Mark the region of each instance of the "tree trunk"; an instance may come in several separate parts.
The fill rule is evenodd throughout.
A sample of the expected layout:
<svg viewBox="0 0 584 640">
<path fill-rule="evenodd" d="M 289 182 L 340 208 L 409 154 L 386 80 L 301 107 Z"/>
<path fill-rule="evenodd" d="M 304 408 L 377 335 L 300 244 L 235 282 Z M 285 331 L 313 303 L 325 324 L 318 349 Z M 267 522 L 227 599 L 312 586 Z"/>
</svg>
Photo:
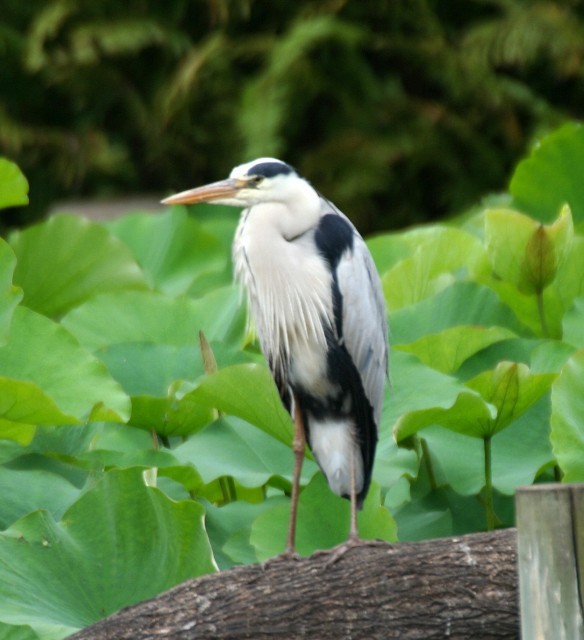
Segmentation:
<svg viewBox="0 0 584 640">
<path fill-rule="evenodd" d="M 126 609 L 72 636 L 76 640 L 159 640 L 163 638 L 190 639 L 229 639 L 300 638 L 369 640 L 398 638 L 402 640 L 463 639 L 519 639 L 516 530 L 510 529 L 496 532 L 394 545 L 378 542 L 364 543 L 338 554 L 323 552 L 308 558 L 271 560 L 265 566 L 249 565 L 188 581 L 153 599 Z"/>
</svg>

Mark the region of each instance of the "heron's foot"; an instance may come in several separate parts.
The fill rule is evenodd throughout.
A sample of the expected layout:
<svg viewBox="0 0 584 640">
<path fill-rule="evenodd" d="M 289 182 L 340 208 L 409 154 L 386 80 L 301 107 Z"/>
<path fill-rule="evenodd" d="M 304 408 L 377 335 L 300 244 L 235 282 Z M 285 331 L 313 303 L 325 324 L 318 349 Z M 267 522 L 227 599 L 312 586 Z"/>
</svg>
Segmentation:
<svg viewBox="0 0 584 640">
<path fill-rule="evenodd" d="M 366 542 L 360 539 L 358 535 L 350 535 L 346 541 L 335 547 L 330 552 L 330 556 L 324 566 L 328 567 L 336 563 L 348 552 Z"/>
<path fill-rule="evenodd" d="M 297 561 L 301 559 L 301 557 L 295 549 L 288 548 L 282 553 L 270 558 L 260 564 L 263 570 L 270 568 L 270 566 L 279 562 L 284 562 Z"/>
<path fill-rule="evenodd" d="M 386 546 L 387 542 L 380 540 L 366 540 L 362 539 L 357 535 L 351 535 L 345 542 L 324 553 L 331 555 L 326 562 L 324 567 L 329 567 L 337 562 L 348 552 L 357 547 L 382 546 Z"/>
</svg>

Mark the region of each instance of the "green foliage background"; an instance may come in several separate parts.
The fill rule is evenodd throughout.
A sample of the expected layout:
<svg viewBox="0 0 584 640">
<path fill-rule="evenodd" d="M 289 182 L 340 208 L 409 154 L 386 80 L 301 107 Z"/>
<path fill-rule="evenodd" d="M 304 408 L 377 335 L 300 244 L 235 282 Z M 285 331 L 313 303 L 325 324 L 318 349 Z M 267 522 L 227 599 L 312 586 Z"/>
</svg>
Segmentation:
<svg viewBox="0 0 584 640">
<path fill-rule="evenodd" d="M 190 211 L 178 207 L 158 216 L 134 214 L 104 225 L 61 214 L 0 239 L 0 591 L 0 638 L 59 639 L 123 607 L 152 596 L 185 579 L 238 564 L 262 561 L 284 549 L 292 469 L 291 424 L 255 344 L 248 335 L 239 293 L 231 284 L 230 245 L 238 214 L 231 209 L 201 205 Z M 579 171 L 584 162 L 584 128 L 570 123 L 547 137 L 513 172 L 510 192 L 456 221 L 371 237 L 368 242 L 382 277 L 391 328 L 391 383 L 387 387 L 372 487 L 358 521 L 363 538 L 414 540 L 513 525 L 515 487 L 549 480 L 584 481 L 584 186 Z M 333 546 L 347 538 L 349 503 L 333 495 L 312 459 L 305 460 L 299 511 L 298 549 L 302 555 Z M 27 203 L 27 182 L 14 163 L 0 159 L 0 207 Z"/>
<path fill-rule="evenodd" d="M 519 0 L 344 0 L 269 2 L 257 0 L 87 1 L 3 0 L 0 30 L 0 153 L 17 161 L 31 182 L 32 207 L 4 215 L 12 225 L 38 215 L 55 197 L 151 190 L 164 193 L 216 179 L 238 163 L 260 155 L 277 155 L 296 165 L 365 230 L 394 228 L 462 211 L 486 192 L 504 189 L 512 168 L 534 139 L 568 118 L 582 118 L 584 6 L 580 0 L 529 1 Z"/>
</svg>

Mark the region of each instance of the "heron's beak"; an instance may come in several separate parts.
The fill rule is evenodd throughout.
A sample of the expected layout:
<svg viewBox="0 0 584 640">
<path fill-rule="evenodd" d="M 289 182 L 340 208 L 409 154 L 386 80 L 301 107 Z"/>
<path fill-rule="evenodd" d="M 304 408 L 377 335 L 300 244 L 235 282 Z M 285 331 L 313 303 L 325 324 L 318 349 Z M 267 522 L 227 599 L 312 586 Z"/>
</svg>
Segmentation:
<svg viewBox="0 0 584 640">
<path fill-rule="evenodd" d="M 234 197 L 241 189 L 244 185 L 241 180 L 231 179 L 227 179 L 178 193 L 167 198 L 160 202 L 165 205 L 188 204 L 192 204 L 206 202 L 211 202 Z"/>
</svg>

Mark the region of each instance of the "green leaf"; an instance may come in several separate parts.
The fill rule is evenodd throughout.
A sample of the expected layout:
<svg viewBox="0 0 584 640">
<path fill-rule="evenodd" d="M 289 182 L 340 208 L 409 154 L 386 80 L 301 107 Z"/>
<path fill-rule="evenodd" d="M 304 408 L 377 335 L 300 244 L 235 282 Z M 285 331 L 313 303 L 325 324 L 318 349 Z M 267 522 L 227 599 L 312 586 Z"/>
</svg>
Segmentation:
<svg viewBox="0 0 584 640">
<path fill-rule="evenodd" d="M 500 299 L 502 304 L 510 308 L 524 327 L 524 334 L 539 336 L 543 336 L 543 331 L 537 295 L 523 293 L 513 284 L 496 278 L 482 277 L 482 281 L 496 292 Z M 564 311 L 564 304 L 560 296 L 555 282 L 545 288 L 541 297 L 547 329 L 547 337 L 561 338 L 561 322 Z"/>
<path fill-rule="evenodd" d="M 77 422 L 76 417 L 60 410 L 55 401 L 35 383 L 15 379 L 11 377 L 0 376 L 0 438 L 14 441 L 24 444 L 28 444 L 34 435 L 36 429 L 35 425 L 52 424 L 69 424 Z"/>
<path fill-rule="evenodd" d="M 534 149 L 531 155 L 519 163 L 511 180 L 510 187 L 515 207 L 533 216 L 543 222 L 549 222 L 554 219 L 561 207 L 566 203 L 570 206 L 576 223 L 584 222 L 584 185 L 581 179 L 580 168 L 584 162 L 584 128 L 578 123 L 568 123 L 544 138 Z"/>
<path fill-rule="evenodd" d="M 481 281 L 497 292 L 503 304 L 511 308 L 523 325 L 536 335 L 542 335 L 542 325 L 541 312 L 543 311 L 548 330 L 548 335 L 557 338 L 562 338 L 561 324 L 564 314 L 571 306 L 575 298 L 584 294 L 584 238 L 575 235 L 569 243 L 570 247 L 561 255 L 555 278 L 551 284 L 544 289 L 541 298 L 541 308 L 538 308 L 538 300 L 536 296 L 530 294 L 522 293 L 515 284 L 484 275 L 480 276 Z M 546 228 L 548 234 L 555 223 L 550 227 Z"/>
<path fill-rule="evenodd" d="M 536 402 L 547 392 L 556 376 L 552 373 L 533 374 L 525 364 L 510 362 L 500 362 L 495 369 L 480 374 L 466 383 L 472 389 L 479 392 L 485 401 L 496 407 L 496 417 L 483 427 L 483 437 L 492 435 L 504 429 Z"/>
<path fill-rule="evenodd" d="M 508 426 L 540 398 L 549 388 L 555 376 L 554 374 L 532 374 L 526 365 L 502 361 L 494 370 L 484 372 L 467 382 L 467 390 L 460 392 L 453 405 L 445 408 L 437 407 L 408 412 L 400 417 L 394 427 L 395 438 L 399 441 L 432 425 L 437 424 L 459 433 L 477 438 L 491 437 Z"/>
<path fill-rule="evenodd" d="M 209 483 L 223 476 L 232 476 L 244 487 L 257 487 L 266 485 L 271 478 L 278 476 L 288 480 L 292 479 L 294 459 L 291 449 L 253 426 L 235 418 L 224 417 L 216 421 L 175 448 L 172 453 L 180 463 L 193 465 L 205 483 Z M 316 469 L 315 463 L 306 459 L 303 468 L 303 477 L 311 477 Z"/>
<path fill-rule="evenodd" d="M 543 467 L 549 464 L 553 459 L 549 437 L 549 425 L 550 407 L 549 396 L 545 396 L 505 429 L 493 437 L 491 445 L 492 457 L 492 475 L 493 485 L 496 490 L 507 495 L 513 495 L 517 487 L 533 483 Z M 484 449 L 482 440 L 435 425 L 429 427 L 419 434 L 427 442 L 438 485 L 450 485 L 458 493 L 465 496 L 474 496 L 480 493 L 485 484 Z M 481 514 L 481 527 L 484 526 L 484 512 Z"/>
<path fill-rule="evenodd" d="M 200 345 L 196 344 L 179 345 L 147 342 L 128 343 L 114 344 L 96 351 L 96 355 L 104 362 L 112 375 L 123 387 L 125 391 L 133 397 L 141 396 L 172 397 L 176 402 L 181 397 L 193 390 L 193 382 L 205 374 Z M 250 361 L 250 355 L 241 351 L 231 349 L 222 343 L 214 343 L 213 348 L 219 357 L 222 366 Z"/>
<path fill-rule="evenodd" d="M 563 335 L 564 341 L 577 348 L 584 348 L 584 297 L 580 297 L 575 300 L 573 306 L 568 310 L 563 319 Z"/>
<path fill-rule="evenodd" d="M 537 344 L 534 348 L 531 354 L 531 361 L 530 365 L 531 369 L 534 373 L 558 373 L 575 350 L 573 346 L 556 340 L 545 340 Z"/>
<path fill-rule="evenodd" d="M 390 385 L 387 386 L 381 422 L 380 433 L 391 433 L 393 425 L 406 414 L 413 411 L 437 408 L 449 408 L 455 403 L 460 393 L 469 393 L 469 389 L 455 378 L 439 372 L 424 365 L 413 355 L 395 350 L 391 356 Z M 419 393 L 422 388 L 424 393 Z"/>
<path fill-rule="evenodd" d="M 457 373 L 458 379 L 466 381 L 490 369 L 494 369 L 501 361 L 508 360 L 516 362 L 521 362 L 530 365 L 532 352 L 541 344 L 546 341 L 541 340 L 522 338 L 513 338 L 501 342 L 497 342 L 486 348 L 472 357 L 465 361 Z M 554 343 L 557 341 L 549 341 Z"/>
<path fill-rule="evenodd" d="M 130 423 L 141 428 L 154 429 L 161 435 L 185 435 L 195 432 L 212 420 L 212 408 L 208 401 L 199 401 L 199 392 L 193 389 L 194 383 L 204 372 L 198 331 L 202 331 L 210 338 L 221 341 L 213 346 L 221 366 L 234 362 L 249 361 L 249 357 L 228 344 L 233 343 L 239 347 L 243 342 L 245 322 L 237 291 L 231 287 L 217 290 L 197 300 L 185 298 L 176 299 L 150 292 L 125 292 L 102 296 L 90 301 L 64 318 L 62 323 L 103 361 L 111 374 L 132 397 L 132 412 Z"/>
<path fill-rule="evenodd" d="M 472 378 L 489 369 L 494 369 L 501 361 L 508 360 L 516 362 L 522 362 L 530 366 L 532 373 L 552 373 L 557 374 L 565 362 L 575 349 L 571 346 L 557 340 L 550 340 L 517 338 L 494 344 L 465 362 L 458 372 L 459 379 L 466 380 Z"/>
<path fill-rule="evenodd" d="M 566 257 L 572 249 L 574 237 L 574 226 L 571 211 L 569 205 L 564 205 L 560 210 L 559 216 L 552 224 L 544 225 L 545 232 L 553 250 L 555 264 L 553 265 L 556 269 L 565 262 Z"/>
<path fill-rule="evenodd" d="M 72 456 L 83 465 L 91 469 L 107 467 L 116 467 L 120 469 L 127 469 L 131 467 L 144 467 L 148 468 L 157 467 L 160 475 L 164 474 L 167 470 L 173 467 L 179 467 L 179 462 L 169 449 L 154 449 L 151 434 L 144 431 L 113 423 L 91 423 L 83 429 L 91 429 L 90 439 L 84 446 L 75 448 L 72 452 L 67 454 L 64 448 L 80 428 L 76 427 L 73 432 L 67 441 L 53 438 L 47 439 L 45 435 L 51 431 L 43 428 L 37 435 L 32 446 L 37 450 L 46 451 L 49 455 Z M 185 470 L 185 476 L 193 477 L 197 473 L 191 469 Z M 194 486 L 203 484 L 199 477 Z"/>
<path fill-rule="evenodd" d="M 202 330 L 209 341 L 224 341 L 240 347 L 243 343 L 245 332 L 245 313 L 240 304 L 240 295 L 235 287 L 224 287 L 216 290 L 196 300 L 185 298 L 174 299 L 158 293 L 139 291 L 128 291 L 106 294 L 90 300 L 64 317 L 62 323 L 86 348 L 95 351 L 115 344 L 149 342 L 170 345 L 199 345 L 198 332 Z"/>
<path fill-rule="evenodd" d="M 0 530 L 4 530 L 16 520 L 37 509 L 47 509 L 57 520 L 78 496 L 80 490 L 63 477 L 49 470 L 36 468 L 30 469 L 19 469 L 13 464 L 10 468 L 0 467 L 0 492 L 3 498 L 0 504 Z"/>
<path fill-rule="evenodd" d="M 29 453 L 45 454 L 50 458 L 62 458 L 69 461 L 90 449 L 96 444 L 97 439 L 106 427 L 118 434 L 131 432 L 135 434 L 134 430 L 128 429 L 118 423 L 88 422 L 73 428 L 56 426 L 46 426 L 36 431 L 34 439 L 27 449 Z"/>
<path fill-rule="evenodd" d="M 395 513 L 400 541 L 418 541 L 434 538 L 451 536 L 453 532 L 453 517 L 447 501 L 443 497 L 443 492 L 435 492 L 420 499 L 409 502 Z"/>
<path fill-rule="evenodd" d="M 88 420 L 100 420 L 125 421 L 129 416 L 129 400 L 117 383 L 113 380 L 102 363 L 79 346 L 73 337 L 58 324 L 23 307 L 18 307 L 14 313 L 9 342 L 0 349 L 0 375 L 3 392 L 0 417 L 25 424 L 48 423 L 68 424 Z"/>
<path fill-rule="evenodd" d="M 564 482 L 584 482 L 584 457 L 582 453 L 584 449 L 584 351 L 580 350 L 573 355 L 566 363 L 552 387 L 551 440 L 555 456 L 564 474 Z"/>
<path fill-rule="evenodd" d="M 557 289 L 557 294 L 562 303 L 563 310 L 568 309 L 575 298 L 584 294 L 584 236 L 574 236 L 571 245 L 571 249 L 567 254 L 559 267 L 557 277 L 551 288 Z"/>
<path fill-rule="evenodd" d="M 297 551 L 302 555 L 307 556 L 320 549 L 328 549 L 346 541 L 349 531 L 350 505 L 348 501 L 333 494 L 321 473 L 317 473 L 301 493 L 299 501 L 296 540 Z M 289 521 L 289 505 L 278 505 L 263 512 L 253 523 L 250 539 L 259 560 L 263 561 L 284 551 Z M 379 488 L 376 484 L 372 483 L 362 511 L 358 513 L 359 534 L 364 539 L 380 539 L 392 541 L 397 540 L 397 530 L 395 522 L 386 507 L 382 505 Z"/>
<path fill-rule="evenodd" d="M 97 294 L 130 288 L 137 289 L 146 287 L 145 279 L 128 248 L 101 226 L 80 217 L 60 215 L 12 235 L 9 242 L 18 258 L 13 281 L 24 289 L 23 304 L 36 311 L 52 317 L 59 317 Z"/>
<path fill-rule="evenodd" d="M 526 248 L 524 261 L 522 265 L 522 278 L 527 292 L 540 292 L 555 279 L 559 265 L 563 257 L 562 253 L 559 256 L 552 238 L 560 234 L 552 234 L 553 227 L 570 228 L 573 235 L 573 227 L 569 210 L 565 207 L 562 212 L 559 220 L 548 231 L 544 225 L 539 225 L 529 239 Z M 569 224 L 561 224 L 562 219 L 569 220 Z M 560 248 L 565 252 L 565 245 Z M 567 211 L 567 215 L 563 215 Z"/>
<path fill-rule="evenodd" d="M 206 230 L 193 218 L 188 216 L 186 209 L 182 207 L 174 207 L 168 211 L 160 215 L 141 214 L 129 215 L 109 224 L 108 228 L 118 237 L 129 246 L 145 274 L 151 287 L 172 295 L 200 293 L 219 284 L 218 274 L 224 274 L 222 284 L 228 284 L 231 279 L 229 255 L 220 241 Z"/>
<path fill-rule="evenodd" d="M 0 415 L 4 415 L 4 418 L 0 418 L 0 440 L 11 441 L 26 445 L 33 439 L 37 429 L 35 424 L 31 424 L 26 421 L 21 422 L 22 414 L 18 415 L 19 420 L 13 420 L 9 418 L 9 409 L 0 401 Z M 6 394 L 4 400 L 8 403 L 12 402 L 11 394 L 12 388 Z M 4 385 L 4 381 L 0 378 L 0 391 Z M 13 384 L 11 380 L 10 386 Z M 6 445 L 6 441 L 2 444 Z"/>
<path fill-rule="evenodd" d="M 215 558 L 221 570 L 229 568 L 236 564 L 252 564 L 258 561 L 254 549 L 249 540 L 253 523 L 261 513 L 278 503 L 289 505 L 288 499 L 284 496 L 268 499 L 256 504 L 252 504 L 239 500 L 217 507 L 211 504 L 205 504 L 206 511 L 205 522 L 213 548 Z"/>
<path fill-rule="evenodd" d="M 16 164 L 6 159 L 0 157 L 0 209 L 15 206 L 27 205 L 29 201 L 28 196 L 29 185 L 26 179 Z"/>
<path fill-rule="evenodd" d="M 0 621 L 12 624 L 29 624 L 36 632 L 57 633 L 61 637 L 90 624 L 122 608 L 151 597 L 189 578 L 214 571 L 215 567 L 203 521 L 203 507 L 191 501 L 173 502 L 156 489 L 145 487 L 140 469 L 108 472 L 66 511 L 60 522 L 56 522 L 47 511 L 34 512 L 14 524 L 0 536 Z"/>
<path fill-rule="evenodd" d="M 476 353 L 495 343 L 514 337 L 514 333 L 501 327 L 494 327 L 486 328 L 479 326 L 459 326 L 446 329 L 441 332 L 424 336 L 409 344 L 396 344 L 393 348 L 415 354 L 423 363 L 445 373 L 453 373 L 457 371 L 463 362 Z"/>
<path fill-rule="evenodd" d="M 373 469 L 373 479 L 378 483 L 382 490 L 391 490 L 404 476 L 415 477 L 418 470 L 418 457 L 415 451 L 403 447 L 399 447 L 395 441 L 390 429 L 381 428 L 379 436 L 379 441 L 376 452 L 375 463 Z"/>
<path fill-rule="evenodd" d="M 482 530 L 484 526 L 484 511 L 480 502 L 475 496 L 464 496 L 460 495 L 448 487 L 441 487 L 406 505 L 396 513 L 400 540 L 417 541 L 431 538 L 461 535 Z M 498 516 L 503 516 L 502 526 L 513 526 L 514 522 L 513 503 L 513 496 L 501 496 L 497 493 L 495 497 L 495 509 Z"/>
<path fill-rule="evenodd" d="M 6 242 L 0 237 L 0 346 L 6 341 L 8 334 L 13 312 L 17 304 L 22 298 L 22 291 L 12 285 L 12 277 L 16 262 L 14 254 Z"/>
<path fill-rule="evenodd" d="M 30 626 L 26 625 L 9 625 L 0 623 L 0 637 L 4 640 L 39 640 L 40 637 L 34 632 Z"/>
<path fill-rule="evenodd" d="M 412 255 L 400 261 L 382 276 L 382 283 L 388 309 L 392 311 L 415 304 L 441 291 L 453 283 L 458 276 L 454 273 L 461 271 L 472 272 L 484 259 L 484 251 L 479 240 L 470 234 L 459 229 L 435 227 L 432 236 L 418 247 Z"/>
<path fill-rule="evenodd" d="M 502 304 L 497 295 L 489 288 L 475 282 L 462 281 L 454 283 L 438 293 L 414 305 L 401 309 L 390 314 L 391 341 L 395 344 L 411 343 L 429 334 L 438 333 L 450 328 L 462 325 L 475 325 L 487 328 L 495 325 L 509 329 L 515 333 L 521 334 L 525 332 L 525 327 L 521 325 L 509 308 Z"/>
<path fill-rule="evenodd" d="M 543 291 L 556 277 L 558 270 L 570 249 L 573 236 L 573 224 L 569 207 L 563 207 L 559 217 L 552 225 L 545 226 L 518 212 L 508 209 L 490 210 L 485 213 L 485 239 L 489 260 L 495 274 L 504 280 L 513 284 L 523 293 L 531 294 Z"/>
<path fill-rule="evenodd" d="M 170 396 L 170 387 L 180 380 L 195 380 L 204 374 L 200 348 L 195 344 L 180 345 L 148 342 L 130 342 L 119 344 L 113 344 L 100 350 L 95 353 L 105 364 L 112 375 L 130 396 Z"/>
<path fill-rule="evenodd" d="M 522 267 L 526 247 L 530 237 L 538 227 L 538 223 L 529 217 L 511 209 L 496 209 L 487 211 L 484 216 L 485 230 L 485 242 L 489 260 L 492 268 L 497 275 L 506 281 L 517 284 L 521 281 Z"/>
<path fill-rule="evenodd" d="M 192 399 L 192 394 L 182 394 L 173 384 L 165 397 L 139 396 L 132 397 L 132 413 L 129 421 L 130 425 L 148 430 L 154 430 L 160 435 L 169 436 L 185 436 L 196 432 L 214 420 L 214 412 L 208 407 L 201 405 Z"/>
<path fill-rule="evenodd" d="M 400 261 L 412 255 L 421 244 L 430 242 L 437 234 L 436 227 L 432 226 L 420 226 L 414 228 L 401 231 L 396 233 L 384 234 L 372 237 L 367 239 L 367 245 L 371 253 L 377 268 L 380 274 L 384 274 L 391 268 Z"/>
<path fill-rule="evenodd" d="M 468 390 L 460 393 L 453 404 L 447 408 L 437 407 L 409 412 L 401 416 L 394 426 L 394 436 L 398 442 L 422 430 L 435 424 L 439 424 L 451 430 L 478 438 L 482 438 L 489 434 L 489 428 L 495 416 L 495 409 L 484 401 L 479 395 Z"/>
<path fill-rule="evenodd" d="M 192 393 L 192 399 L 201 404 L 231 415 L 237 416 L 251 423 L 285 444 L 290 445 L 293 431 L 291 418 L 283 406 L 271 375 L 264 365 L 250 363 L 230 366 L 204 378 Z"/>
</svg>

